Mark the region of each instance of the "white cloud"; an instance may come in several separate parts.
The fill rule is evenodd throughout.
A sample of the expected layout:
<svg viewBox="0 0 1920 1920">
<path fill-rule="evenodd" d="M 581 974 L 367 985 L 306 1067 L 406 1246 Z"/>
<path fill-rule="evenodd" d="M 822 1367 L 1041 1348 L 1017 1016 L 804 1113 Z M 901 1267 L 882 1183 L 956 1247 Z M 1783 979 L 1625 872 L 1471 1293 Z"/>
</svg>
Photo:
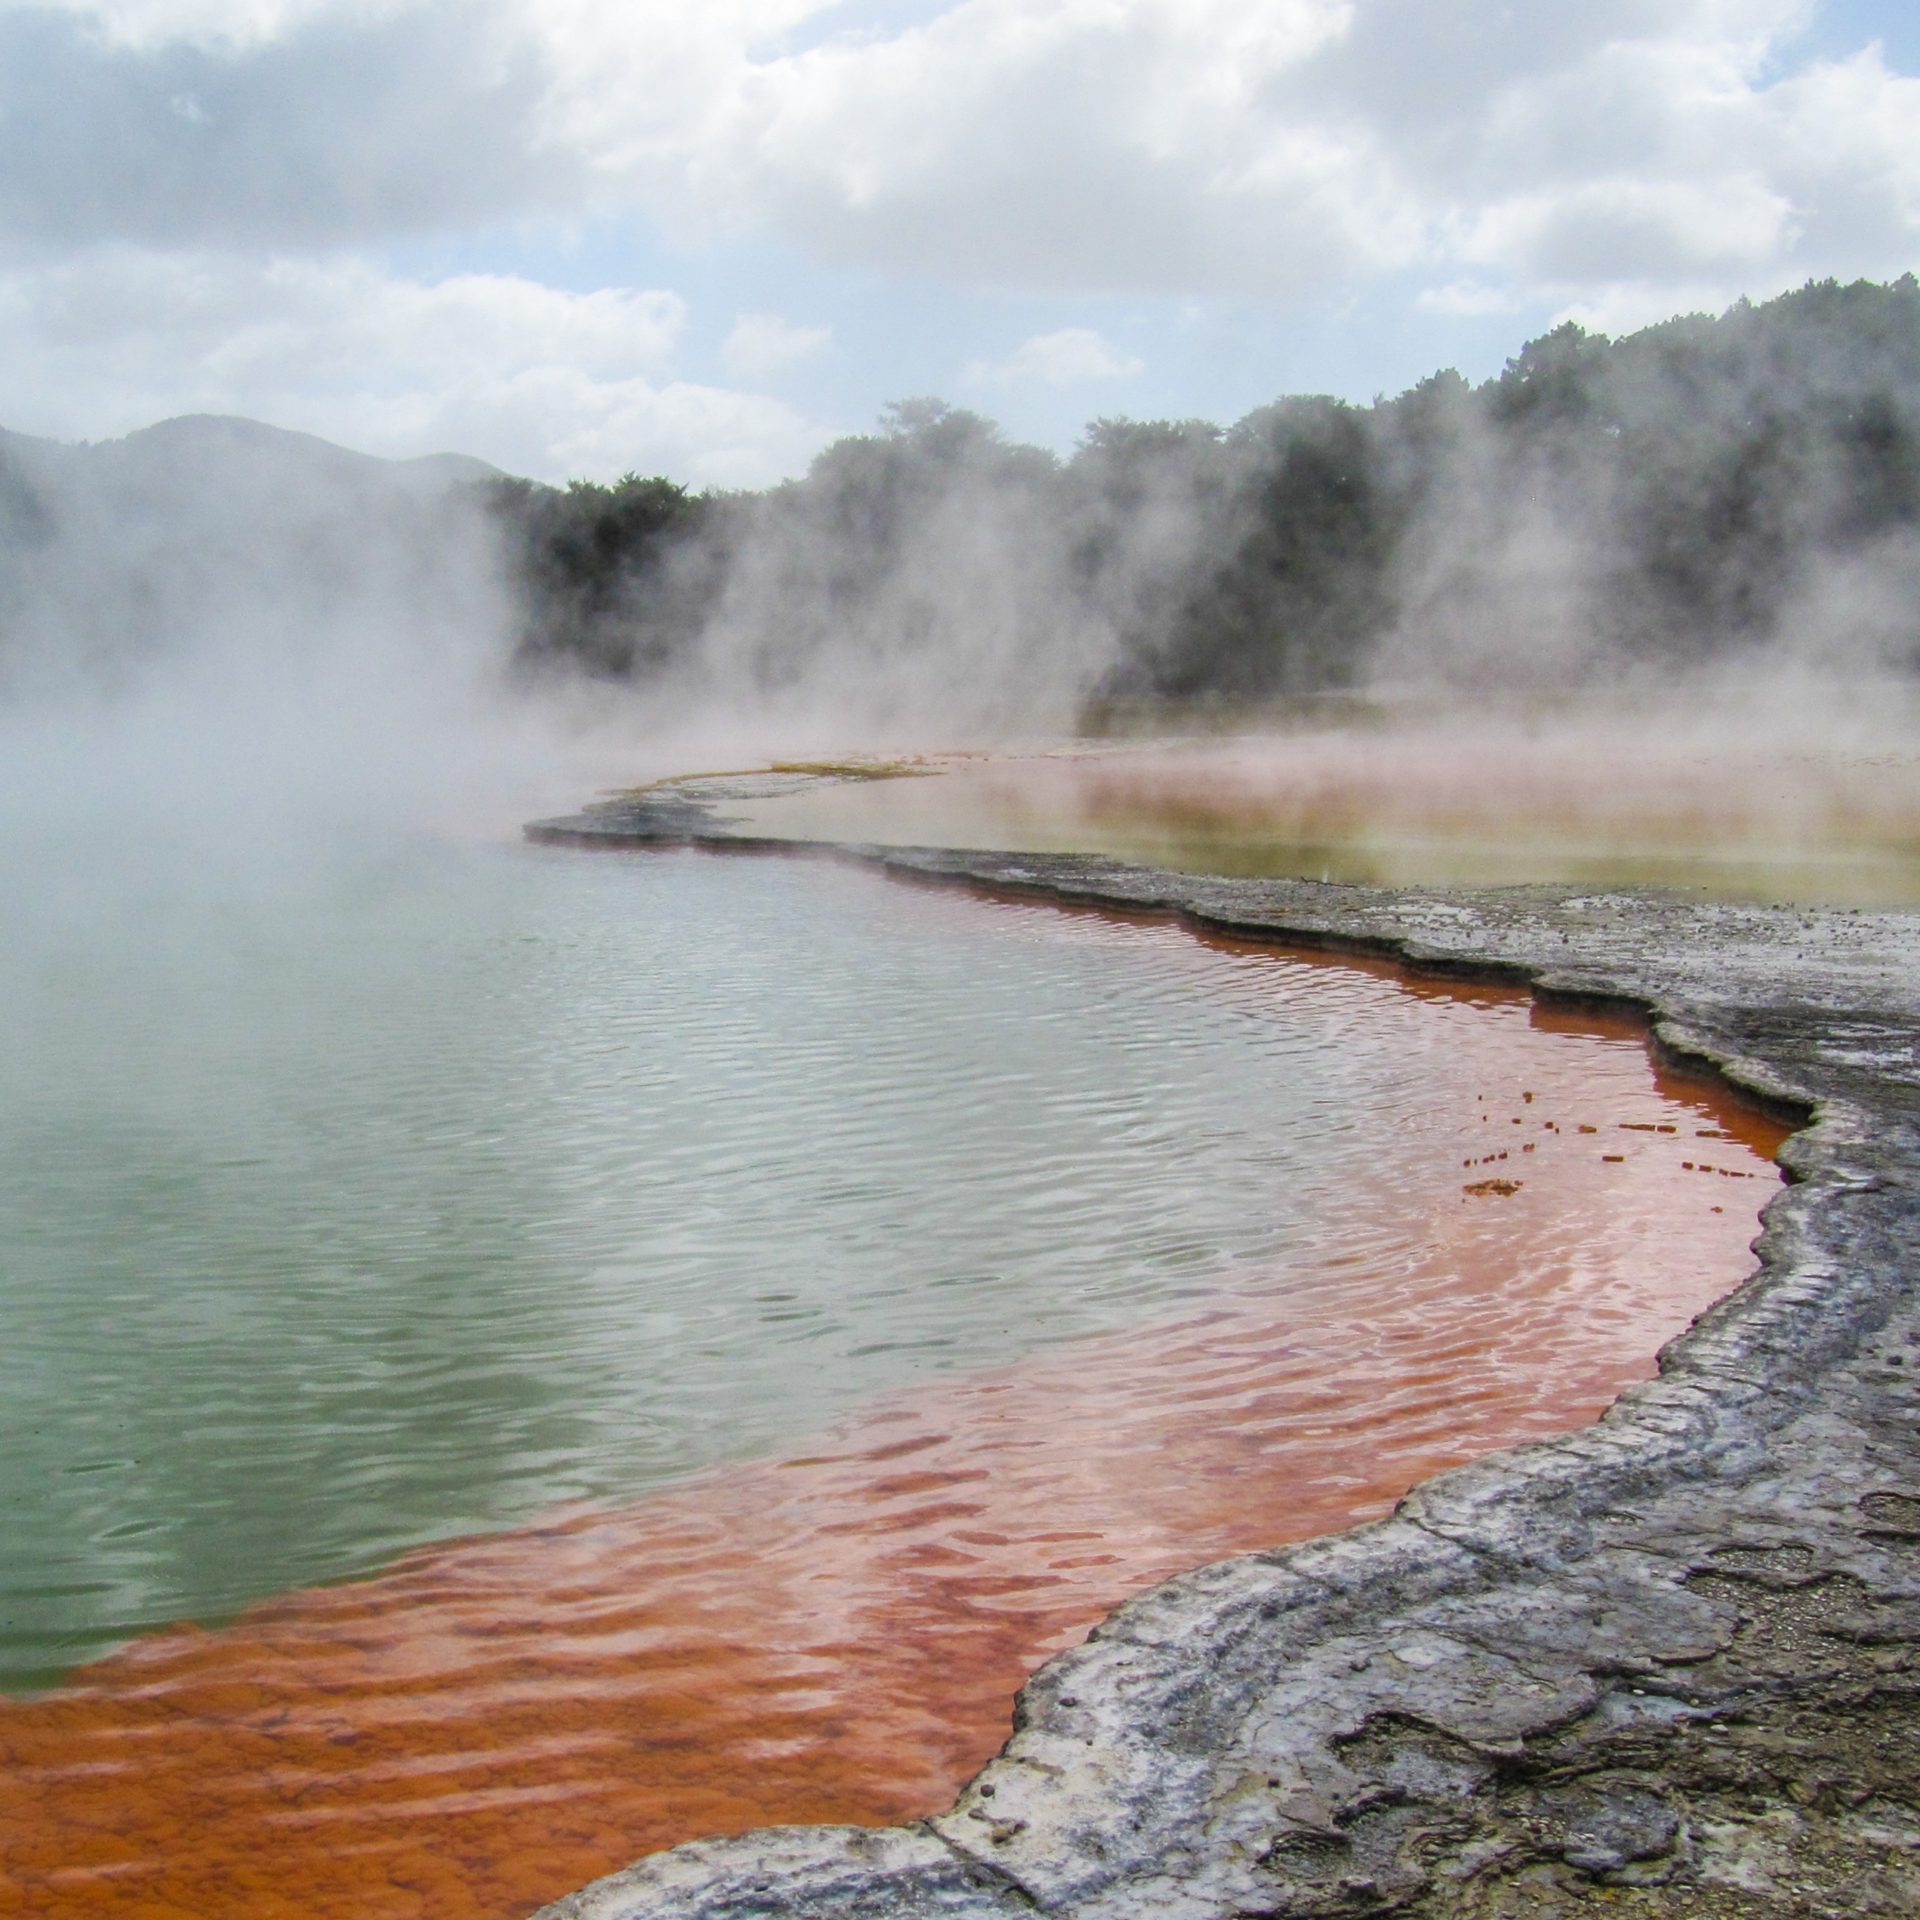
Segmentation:
<svg viewBox="0 0 1920 1920">
<path fill-rule="evenodd" d="M 1309 299 L 1384 272 L 1423 267 L 1445 284 L 1477 269 L 1511 281 L 1516 303 L 1626 279 L 1696 286 L 1705 272 L 1733 291 L 1773 264 L 1786 278 L 1826 258 L 1825 237 L 1881 228 L 1857 270 L 1877 271 L 1920 238 L 1910 181 L 1920 143 L 1920 102 L 1869 53 L 1841 70 L 1790 68 L 1792 38 L 1811 13 L 1805 0 L 1611 0 L 1516 17 L 1502 0 L 1123 0 L 963 0 L 916 24 L 783 51 L 783 33 L 824 10 L 803 0 L 744 0 L 661 31 L 648 8 L 611 15 L 601 0 L 572 0 L 556 18 L 549 137 L 586 157 L 605 186 L 689 225 L 773 226 L 833 259 L 1016 289 L 1194 291 Z"/>
<path fill-rule="evenodd" d="M 766 378 L 822 353 L 831 344 L 832 332 L 828 326 L 801 326 L 770 314 L 741 313 L 723 344 L 722 354 L 729 368 L 747 378 Z"/>
<path fill-rule="evenodd" d="M 1562 191 L 1518 194 L 1481 210 L 1461 239 L 1460 256 L 1476 266 L 1504 266 L 1532 284 L 1602 283 L 1625 274 L 1679 278 L 1721 268 L 1738 275 L 1783 253 L 1795 235 L 1792 201 L 1757 178 L 1732 175 L 1707 184 L 1631 176 L 1585 182 Z"/>
<path fill-rule="evenodd" d="M 731 37 L 709 20 L 672 31 L 663 50 L 647 20 L 634 18 L 630 37 L 602 39 L 586 64 L 574 34 L 562 31 L 548 125 L 554 139 L 588 156 L 604 182 L 691 226 L 770 224 L 834 258 L 875 261 L 895 270 L 1022 286 L 1260 282 L 1294 275 L 1309 254 L 1321 270 L 1389 258 L 1410 239 L 1369 147 L 1265 108 L 1267 92 L 1345 32 L 1349 0 L 967 0 L 891 35 L 836 38 L 787 55 L 765 41 L 787 14 L 818 9 L 743 6 Z"/>
<path fill-rule="evenodd" d="M 0 10 L 61 12 L 74 16 L 109 45 L 146 49 L 182 43 L 223 48 L 242 48 L 268 44 L 319 20 L 369 21 L 405 10 L 410 0 L 7 0 Z"/>
<path fill-rule="evenodd" d="M 672 292 L 611 289 L 572 294 L 506 275 L 461 275 L 429 283 L 392 276 L 363 261 L 267 261 L 114 249 L 50 270 L 0 276 L 0 359 L 34 410 L 8 418 L 14 428 L 99 439 L 167 415 L 195 411 L 244 413 L 394 456 L 457 448 L 540 478 L 605 477 L 633 467 L 722 484 L 762 483 L 799 470 L 827 436 L 793 409 L 763 397 L 664 378 L 686 321 L 683 302 Z"/>
<path fill-rule="evenodd" d="M 812 430 L 762 397 L 674 382 L 671 358 L 688 320 L 670 294 L 558 292 L 506 274 L 412 282 L 361 264 L 407 237 L 492 235 L 601 216 L 698 238 L 772 234 L 815 275 L 837 268 L 1013 295 L 1121 294 L 1258 307 L 1323 304 L 1410 282 L 1427 314 L 1540 313 L 1647 317 L 1826 275 L 1897 274 L 1920 256 L 1920 79 L 1891 72 L 1878 51 L 1817 63 L 1795 51 L 1812 0 L 1605 0 L 1529 8 L 1498 0 L 929 0 L 855 25 L 833 0 L 48 0 L 0 0 L 0 274 L 0 325 L 40 327 L 0 393 L 0 420 L 70 404 L 75 421 L 219 402 L 313 422 L 329 410 L 491 427 L 522 461 L 623 460 L 591 423 L 598 394 L 618 436 L 711 431 L 729 473 L 783 470 Z M 1057 384 L 1139 371 L 1100 336 L 1070 327 L 968 370 L 973 379 Z M 750 386 L 821 354 L 828 331 L 749 311 L 719 347 L 730 374 Z M 522 408 L 535 390 L 579 415 L 536 437 Z M 784 308 L 776 283 L 749 297 Z"/>
<path fill-rule="evenodd" d="M 1811 0 L 1586 0 L 1578 7 L 1523 10 L 1492 0 L 933 0 L 903 24 L 839 30 L 835 0 L 290 0 L 62 0 L 54 7 L 0 4 L 25 38 L 0 49 L 0 203 L 0 225 L 53 249 L 91 237 L 176 245 L 367 244 L 423 226 L 555 212 L 634 211 L 689 234 L 770 230 L 823 261 L 1001 289 L 1311 300 L 1409 269 L 1431 278 L 1430 310 L 1456 282 L 1508 288 L 1517 304 L 1580 297 L 1622 284 L 1743 288 L 1818 272 L 1886 272 L 1920 246 L 1920 81 L 1889 72 L 1877 51 L 1826 66 L 1793 60 Z M 746 331 L 734 349 L 742 372 L 778 364 L 779 338 Z M 32 38 L 51 19 L 95 36 L 86 44 Z"/>
<path fill-rule="evenodd" d="M 1478 318 L 1516 311 L 1520 303 L 1511 289 L 1463 278 L 1440 286 L 1423 289 L 1416 295 L 1415 304 L 1419 311 L 1451 318 Z"/>
<path fill-rule="evenodd" d="M 169 6 L 121 23 L 154 34 L 153 44 L 118 42 L 87 13 L 0 4 L 0 254 L 58 259 L 83 248 L 116 242 L 187 249 L 357 247 L 581 207 L 586 159 L 538 150 L 532 125 L 549 76 L 516 0 L 423 0 L 381 7 L 312 0 L 287 15 L 208 6 L 199 33 L 183 11 Z M 266 38 L 228 43 L 210 30 L 215 15 Z"/>
<path fill-rule="evenodd" d="M 1766 86 L 1641 88 L 1633 115 L 1620 103 L 1610 151 L 1583 150 L 1579 168 L 1546 152 L 1531 130 L 1513 122 L 1498 178 L 1529 183 L 1522 191 L 1489 191 L 1475 207 L 1456 207 L 1447 224 L 1446 258 L 1475 269 L 1475 283 L 1506 287 L 1519 304 L 1546 304 L 1588 325 L 1617 332 L 1683 310 L 1713 310 L 1742 294 L 1763 297 L 1815 277 L 1897 276 L 1920 255 L 1920 80 L 1890 72 L 1876 51 L 1843 62 L 1820 63 Z M 1604 98 L 1588 103 L 1594 118 L 1572 132 L 1597 142 L 1610 110 Z M 1533 105 L 1542 115 L 1564 88 L 1557 81 Z M 1422 298 L 1425 305 L 1446 298 L 1442 288 Z"/>
<path fill-rule="evenodd" d="M 1144 361 L 1118 350 L 1094 329 L 1069 328 L 1027 338 L 1004 362 L 974 361 L 966 368 L 965 378 L 974 385 L 1036 381 L 1055 386 L 1134 376 L 1144 371 Z"/>
<path fill-rule="evenodd" d="M 431 446 L 476 452 L 510 470 L 552 480 L 574 477 L 607 480 L 631 470 L 663 473 L 686 484 L 731 487 L 762 486 L 799 473 L 831 435 L 790 406 L 761 395 L 681 381 L 656 382 L 643 377 L 595 379 L 573 367 L 546 362 L 456 391 L 410 395 L 403 415 L 378 398 L 365 397 L 333 409 L 322 432 L 347 444 L 383 452 L 394 426 L 405 421 L 404 451 Z"/>
</svg>

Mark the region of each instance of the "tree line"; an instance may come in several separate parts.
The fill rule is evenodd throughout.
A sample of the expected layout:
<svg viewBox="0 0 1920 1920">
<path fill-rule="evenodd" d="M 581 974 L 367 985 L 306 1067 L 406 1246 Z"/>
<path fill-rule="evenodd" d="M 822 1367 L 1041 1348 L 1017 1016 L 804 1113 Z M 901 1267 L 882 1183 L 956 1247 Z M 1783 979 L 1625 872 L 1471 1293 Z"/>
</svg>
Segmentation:
<svg viewBox="0 0 1920 1920">
<path fill-rule="evenodd" d="M 1614 340 L 1567 322 L 1530 343 L 1480 386 L 1449 370 L 1364 407 L 1324 396 L 1284 397 L 1234 423 L 1095 419 L 1069 458 L 1008 441 L 982 416 L 929 399 L 889 407 L 876 432 L 834 442 L 800 478 L 761 492 L 696 492 L 658 475 L 552 489 L 514 480 L 483 483 L 487 509 L 506 536 L 521 668 L 639 682 L 726 672 L 774 693 L 817 663 L 964 655 L 983 620 L 995 628 L 997 671 L 1078 648 L 1090 701 L 1249 701 L 1351 688 L 1384 673 L 1577 675 L 1614 662 L 1658 669 L 1737 657 L 1743 649 L 1804 643 L 1899 672 L 1920 663 L 1920 290 L 1911 274 L 1892 285 L 1815 283 L 1767 302 L 1672 320 Z"/>
</svg>

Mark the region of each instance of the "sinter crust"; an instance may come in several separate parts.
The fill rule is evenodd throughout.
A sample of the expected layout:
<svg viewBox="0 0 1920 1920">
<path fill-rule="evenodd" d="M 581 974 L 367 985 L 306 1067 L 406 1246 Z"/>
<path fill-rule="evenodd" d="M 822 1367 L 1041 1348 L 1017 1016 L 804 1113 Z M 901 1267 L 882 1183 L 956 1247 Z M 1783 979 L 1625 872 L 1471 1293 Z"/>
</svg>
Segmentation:
<svg viewBox="0 0 1920 1920">
<path fill-rule="evenodd" d="M 1635 1002 L 1653 1012 L 1657 1047 L 1702 1063 L 1806 1125 L 1782 1156 L 1794 1182 L 1767 1210 L 1757 1275 L 1663 1351 L 1659 1378 L 1626 1393 L 1594 1427 L 1443 1473 L 1412 1492 L 1389 1519 L 1343 1535 L 1212 1565 L 1143 1593 L 1035 1675 L 1017 1701 L 1014 1737 L 944 1815 L 898 1829 L 778 1828 L 660 1853 L 545 1908 L 538 1920 L 734 1920 L 785 1913 L 828 1919 L 1314 1915 L 1913 1915 L 1920 1901 L 1920 1312 L 1912 1279 L 1920 1221 L 1920 915 L 1715 906 L 1672 896 L 1535 888 L 1432 892 L 1190 877 L 1090 858 L 817 847 L 915 877 L 1175 916 L 1199 927 L 1396 956 L 1415 968 L 1526 979 L 1545 997 Z M 709 807 L 666 791 L 527 829 L 547 844 L 795 849 L 733 835 Z"/>
</svg>

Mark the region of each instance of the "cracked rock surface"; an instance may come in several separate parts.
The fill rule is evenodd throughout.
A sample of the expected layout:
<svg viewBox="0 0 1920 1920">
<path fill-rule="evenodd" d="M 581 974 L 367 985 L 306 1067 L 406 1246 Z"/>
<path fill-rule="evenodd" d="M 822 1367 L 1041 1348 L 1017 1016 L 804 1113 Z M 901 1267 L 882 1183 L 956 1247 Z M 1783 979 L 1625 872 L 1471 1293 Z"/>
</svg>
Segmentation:
<svg viewBox="0 0 1920 1920">
<path fill-rule="evenodd" d="M 1659 1377 L 1626 1393 L 1594 1427 L 1445 1472 L 1410 1493 L 1391 1518 L 1340 1536 L 1209 1566 L 1143 1593 L 1038 1672 L 1018 1696 L 1013 1737 L 944 1815 L 896 1829 L 790 1828 L 680 1846 L 544 1908 L 539 1920 L 737 1920 L 784 1913 L 847 1920 L 1280 1916 L 1871 1915 L 1920 1915 L 1920 914 L 1726 906 L 1675 896 L 1548 887 L 1393 891 L 1153 872 L 1100 858 L 835 847 L 893 872 L 1072 902 L 1160 912 L 1211 930 L 1397 956 L 1413 968 L 1524 979 L 1546 998 L 1633 1001 L 1653 1013 L 1656 1045 L 1806 1122 L 1781 1156 L 1793 1184 L 1767 1208 L 1757 1275 L 1664 1349 Z M 666 792 L 528 828 L 551 844 L 795 849 L 733 835 L 711 806 Z"/>
</svg>

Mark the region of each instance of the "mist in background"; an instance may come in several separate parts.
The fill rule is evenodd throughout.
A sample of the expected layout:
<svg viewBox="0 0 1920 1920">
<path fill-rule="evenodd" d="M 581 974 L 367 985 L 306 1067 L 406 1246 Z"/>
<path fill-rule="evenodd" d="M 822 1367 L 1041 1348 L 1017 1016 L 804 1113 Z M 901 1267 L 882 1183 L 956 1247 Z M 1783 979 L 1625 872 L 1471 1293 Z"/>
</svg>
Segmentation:
<svg viewBox="0 0 1920 1920">
<path fill-rule="evenodd" d="M 77 862 L 74 884 L 160 856 L 240 863 L 258 852 L 284 859 L 341 831 L 513 832 L 527 811 L 559 803 L 596 770 L 589 743 L 610 724 L 557 687 L 537 700 L 510 680 L 514 588 L 503 574 L 497 530 L 473 484 L 493 470 L 460 456 L 402 462 L 378 460 L 250 421 L 180 418 L 112 443 L 81 447 L 0 434 L 0 813 L 13 859 L 61 847 Z M 610 763 L 626 766 L 633 742 L 622 737 Z"/>
<path fill-rule="evenodd" d="M 1366 408 L 1319 396 L 1282 399 L 1235 422 L 1095 420 L 1069 459 L 1007 441 L 985 417 L 929 399 L 891 406 L 875 433 L 836 441 L 801 478 L 761 492 L 693 492 L 666 475 L 549 489 L 453 456 L 393 463 L 242 421 L 186 418 L 93 448 L 0 436 L 0 731 L 13 816 L 90 793 L 111 815 L 216 810 L 236 834 L 282 807 L 290 826 L 333 812 L 473 821 L 563 805 L 601 784 L 804 751 L 994 746 L 1086 731 L 1177 731 L 1346 717 L 1345 701 L 1418 714 L 1425 766 L 1445 744 L 1436 713 L 1469 715 L 1462 753 L 1492 763 L 1491 714 L 1509 708 L 1535 737 L 1599 702 L 1611 727 L 1586 737 L 1615 766 L 1635 728 L 1747 727 L 1773 741 L 1896 734 L 1920 660 L 1920 289 L 1910 276 L 1891 286 L 1833 284 L 1612 340 L 1563 324 L 1478 387 L 1446 371 Z M 1379 728 L 1356 735 L 1351 763 L 1376 783 L 1396 747 Z"/>
<path fill-rule="evenodd" d="M 518 668 L 534 683 L 582 675 L 643 695 L 665 717 L 729 711 L 845 738 L 970 740 L 1098 726 L 1249 719 L 1276 703 L 1385 693 L 1457 701 L 1717 687 L 1749 699 L 1765 687 L 1909 680 L 1920 660 L 1920 292 L 1911 276 L 1891 286 L 1821 284 L 1763 305 L 1677 320 L 1613 342 L 1568 323 L 1526 346 L 1480 387 L 1446 371 L 1366 408 L 1315 396 L 1282 399 L 1235 422 L 1095 420 L 1068 460 L 1006 441 L 986 418 L 927 399 L 891 407 L 877 433 L 834 443 L 802 479 L 762 493 L 694 495 L 661 476 L 555 491 L 510 482 L 482 488 L 506 541 Z"/>
</svg>

